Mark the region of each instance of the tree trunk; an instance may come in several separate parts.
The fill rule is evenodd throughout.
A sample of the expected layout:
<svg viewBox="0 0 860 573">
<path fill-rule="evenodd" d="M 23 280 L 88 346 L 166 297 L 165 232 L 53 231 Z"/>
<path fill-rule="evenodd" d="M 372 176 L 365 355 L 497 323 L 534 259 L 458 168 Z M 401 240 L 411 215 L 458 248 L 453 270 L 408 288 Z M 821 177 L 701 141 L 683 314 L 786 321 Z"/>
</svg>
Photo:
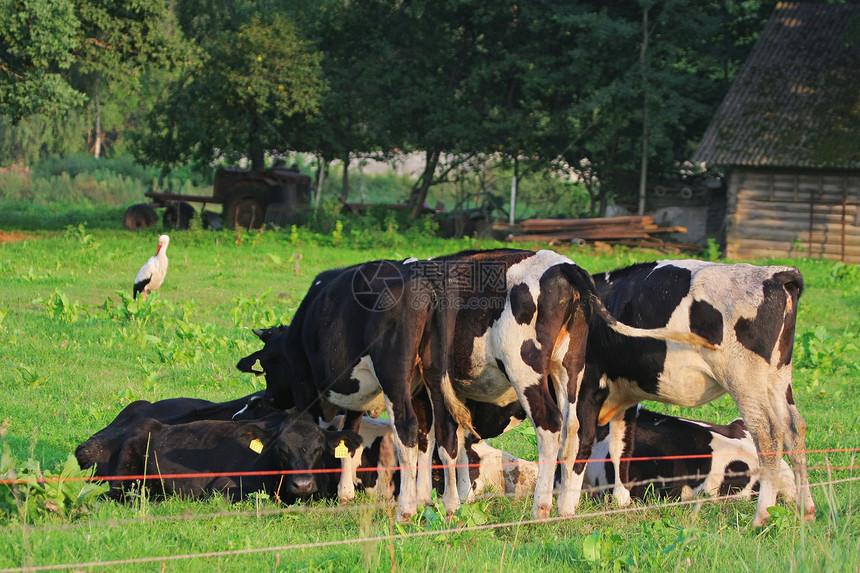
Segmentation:
<svg viewBox="0 0 860 573">
<path fill-rule="evenodd" d="M 97 99 L 96 104 L 96 114 L 95 137 L 94 148 L 93 150 L 94 158 L 98 159 L 101 153 L 102 139 L 101 121 L 100 112 L 100 106 Z"/>
<path fill-rule="evenodd" d="M 94 99 L 96 118 L 94 138 L 94 141 L 92 150 L 94 158 L 99 159 L 101 154 L 102 140 L 101 118 L 100 87 L 101 82 L 100 78 L 95 81 Z"/>
<path fill-rule="evenodd" d="M 512 178 L 510 203 L 509 222 L 510 226 L 515 224 L 515 214 L 518 185 L 518 160 L 516 156 L 514 158 L 514 172 Z"/>
<path fill-rule="evenodd" d="M 316 182 L 314 200 L 314 208 L 319 208 L 321 202 L 321 198 L 324 180 L 325 180 L 328 162 L 322 155 L 318 155 L 318 163 L 319 163 L 316 175 Z"/>
<path fill-rule="evenodd" d="M 349 195 L 349 175 L 350 155 L 347 151 L 343 160 L 342 188 L 341 199 L 342 203 L 346 203 Z"/>
<path fill-rule="evenodd" d="M 249 127 L 250 133 L 249 143 L 250 149 L 250 154 L 251 170 L 255 172 L 262 171 L 265 167 L 265 153 L 259 137 L 259 125 L 257 116 L 253 114 L 251 124 Z"/>
<path fill-rule="evenodd" d="M 428 150 L 426 153 L 425 167 L 421 176 L 412 189 L 408 203 L 410 210 L 410 215 L 414 220 L 420 215 L 430 187 L 432 183 L 434 174 L 440 158 L 441 153 L 437 150 Z"/>
<path fill-rule="evenodd" d="M 647 53 L 649 37 L 648 22 L 648 8 L 643 8 L 643 34 L 642 43 L 640 51 L 640 64 L 642 79 L 643 101 L 642 153 L 641 159 L 639 189 L 638 214 L 643 215 L 645 211 L 647 179 L 649 135 L 648 128 L 649 118 L 648 95 L 648 75 L 646 67 L 647 63 Z"/>
</svg>

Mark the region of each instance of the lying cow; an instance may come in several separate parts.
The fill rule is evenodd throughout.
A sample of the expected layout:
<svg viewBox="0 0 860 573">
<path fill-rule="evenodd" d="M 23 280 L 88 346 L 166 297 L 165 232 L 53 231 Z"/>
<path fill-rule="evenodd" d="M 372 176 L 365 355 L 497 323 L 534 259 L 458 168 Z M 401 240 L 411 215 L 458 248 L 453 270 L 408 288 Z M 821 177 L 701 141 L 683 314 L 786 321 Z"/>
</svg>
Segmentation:
<svg viewBox="0 0 860 573">
<path fill-rule="evenodd" d="M 748 498 L 760 488 L 760 465 L 754 442 L 743 421 L 738 418 L 726 426 L 670 416 L 647 410 L 638 405 L 628 409 L 624 414 L 623 457 L 632 459 L 628 462 L 628 481 L 624 484 L 633 498 L 644 498 L 648 490 L 659 496 L 678 497 L 685 500 L 703 493 L 710 496 L 737 494 Z M 615 470 L 609 456 L 610 442 L 608 425 L 598 428 L 598 438 L 586 469 L 586 482 L 599 496 L 615 483 Z M 776 490 L 786 499 L 791 501 L 795 499 L 794 475 L 786 462 L 780 459 L 780 469 Z"/>
<path fill-rule="evenodd" d="M 333 458 L 335 448 L 341 444 L 354 451 L 361 439 L 351 431 L 324 431 L 306 415 L 281 412 L 255 421 L 205 420 L 173 425 L 167 425 L 153 419 L 140 420 L 128 429 L 127 436 L 112 458 L 108 470 L 112 476 L 129 476 L 135 479 L 112 481 L 112 496 L 118 497 L 134 483 L 142 480 L 153 495 L 177 494 L 186 497 L 199 497 L 206 494 L 222 493 L 232 500 L 241 499 L 253 492 L 265 492 L 282 501 L 290 503 L 328 490 L 329 473 L 321 470 L 333 469 L 325 463 Z"/>
<path fill-rule="evenodd" d="M 699 334 L 718 348 L 699 348 L 659 340 L 635 339 L 596 323 L 589 337 L 584 386 L 600 385 L 608 395 L 599 414 L 600 425 L 611 421 L 610 455 L 614 463 L 616 480 L 613 495 L 623 505 L 629 501 L 629 491 L 622 485 L 630 480 L 629 464 L 621 462 L 625 430 L 624 411 L 643 399 L 693 407 L 729 393 L 735 401 L 761 456 L 761 483 L 754 525 L 762 525 L 768 517 L 767 508 L 775 504 L 780 482 L 780 457 L 771 453 L 786 450 L 798 479 L 796 500 L 802 516 L 814 518 L 814 506 L 808 484 L 805 449 L 805 423 L 792 396 L 792 353 L 798 301 L 803 289 L 802 275 L 794 267 L 712 263 L 694 260 L 669 260 L 642 264 L 594 275 L 596 290 L 608 309 L 620 321 L 643 328 L 665 327 Z"/>
<path fill-rule="evenodd" d="M 153 419 L 166 424 L 173 424 L 204 420 L 255 419 L 275 411 L 270 400 L 258 392 L 241 398 L 221 403 L 195 398 L 173 398 L 153 402 L 138 400 L 125 407 L 108 426 L 97 432 L 76 448 L 75 455 L 81 468 L 97 467 L 97 475 L 111 475 L 107 471 L 111 456 L 119 445 L 127 436 L 128 430 L 142 420 Z"/>
</svg>

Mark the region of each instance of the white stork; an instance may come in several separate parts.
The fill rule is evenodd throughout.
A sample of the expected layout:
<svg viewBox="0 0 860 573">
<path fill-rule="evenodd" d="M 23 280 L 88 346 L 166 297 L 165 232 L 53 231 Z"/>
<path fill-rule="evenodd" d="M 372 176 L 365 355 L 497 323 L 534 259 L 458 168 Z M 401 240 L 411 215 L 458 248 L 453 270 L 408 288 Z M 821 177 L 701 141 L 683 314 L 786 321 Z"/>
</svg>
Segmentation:
<svg viewBox="0 0 860 573">
<path fill-rule="evenodd" d="M 166 251 L 169 243 L 169 237 L 166 235 L 160 235 L 156 252 L 141 268 L 134 279 L 133 292 L 133 298 L 137 299 L 137 294 L 143 292 L 143 300 L 146 301 L 148 292 L 153 291 L 158 291 L 165 278 L 168 266 L 168 259 L 166 255 Z"/>
</svg>

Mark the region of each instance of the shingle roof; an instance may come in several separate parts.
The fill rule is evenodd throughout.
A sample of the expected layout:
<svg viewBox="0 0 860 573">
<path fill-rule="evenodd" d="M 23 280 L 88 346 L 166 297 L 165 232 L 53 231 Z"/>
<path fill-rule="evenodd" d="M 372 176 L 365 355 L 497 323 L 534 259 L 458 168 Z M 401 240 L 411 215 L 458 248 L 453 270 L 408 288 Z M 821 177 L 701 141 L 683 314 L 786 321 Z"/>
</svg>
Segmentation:
<svg viewBox="0 0 860 573">
<path fill-rule="evenodd" d="M 712 120 L 692 160 L 715 164 L 732 165 L 816 168 L 860 168 L 860 5 L 782 3 L 778 4 L 744 66 Z"/>
</svg>

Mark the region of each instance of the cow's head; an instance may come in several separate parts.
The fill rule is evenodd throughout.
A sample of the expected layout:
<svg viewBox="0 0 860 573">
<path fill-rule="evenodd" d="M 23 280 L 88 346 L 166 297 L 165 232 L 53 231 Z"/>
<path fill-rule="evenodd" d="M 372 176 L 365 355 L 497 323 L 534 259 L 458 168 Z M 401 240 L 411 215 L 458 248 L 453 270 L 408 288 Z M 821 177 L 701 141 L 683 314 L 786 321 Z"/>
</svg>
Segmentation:
<svg viewBox="0 0 860 573">
<path fill-rule="evenodd" d="M 264 448 L 274 448 L 275 470 L 289 472 L 284 477 L 282 494 L 287 502 L 310 498 L 316 494 L 328 492 L 330 472 L 312 471 L 330 469 L 336 448 L 343 442 L 349 453 L 353 453 L 362 443 L 361 438 L 357 433 L 350 431 L 328 431 L 321 429 L 307 414 L 299 415 L 290 414 L 286 416 L 277 428 L 270 428 L 260 423 L 251 423 L 242 429 L 249 434 L 251 438 L 259 440 Z"/>
<path fill-rule="evenodd" d="M 264 344 L 263 348 L 239 360 L 236 366 L 239 371 L 254 374 L 258 376 L 265 376 L 267 389 L 266 393 L 274 402 L 277 406 L 285 409 L 292 407 L 294 403 L 290 387 L 290 368 L 285 347 L 290 326 L 284 325 L 264 329 L 253 329 L 254 333 L 259 337 Z"/>
<path fill-rule="evenodd" d="M 271 396 L 264 392 L 261 392 L 250 395 L 244 405 L 232 415 L 231 420 L 258 420 L 274 414 L 283 414 L 283 409 L 276 406 Z"/>
</svg>

